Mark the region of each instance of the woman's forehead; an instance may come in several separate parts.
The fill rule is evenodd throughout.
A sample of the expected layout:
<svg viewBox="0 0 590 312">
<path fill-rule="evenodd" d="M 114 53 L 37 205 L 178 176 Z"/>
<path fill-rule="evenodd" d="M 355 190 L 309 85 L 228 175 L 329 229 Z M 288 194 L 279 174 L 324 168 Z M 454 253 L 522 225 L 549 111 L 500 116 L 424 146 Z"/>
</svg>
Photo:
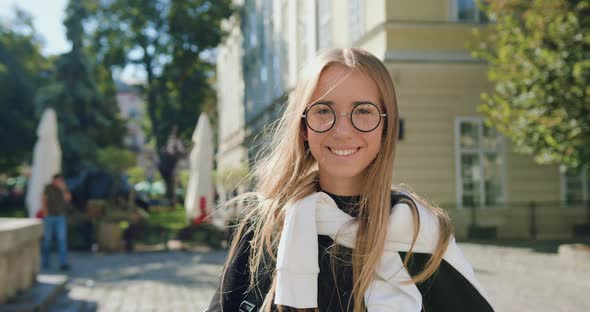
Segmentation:
<svg viewBox="0 0 590 312">
<path fill-rule="evenodd" d="M 377 103 L 381 98 L 379 90 L 373 79 L 363 72 L 357 69 L 352 69 L 339 65 L 332 65 L 324 69 L 321 74 L 311 100 L 313 102 L 321 100 L 329 100 L 335 102 L 354 102 L 367 101 Z"/>
</svg>

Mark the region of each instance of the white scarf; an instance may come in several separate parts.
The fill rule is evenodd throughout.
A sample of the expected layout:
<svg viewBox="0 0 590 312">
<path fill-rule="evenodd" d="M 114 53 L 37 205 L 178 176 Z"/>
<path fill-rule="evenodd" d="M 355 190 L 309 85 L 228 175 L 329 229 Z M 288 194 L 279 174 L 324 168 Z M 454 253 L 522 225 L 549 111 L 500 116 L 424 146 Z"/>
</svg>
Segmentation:
<svg viewBox="0 0 590 312">
<path fill-rule="evenodd" d="M 322 191 L 310 195 L 294 203 L 287 208 L 285 221 L 278 248 L 277 265 L 277 283 L 274 304 L 299 308 L 317 308 L 318 245 L 318 235 L 329 235 L 336 243 L 349 248 L 354 248 L 358 225 L 351 222 L 355 219 L 339 209 L 333 199 Z M 369 312 L 384 311 L 420 311 L 422 307 L 422 296 L 414 284 L 402 285 L 401 282 L 410 280 L 410 276 L 404 266 L 398 251 L 407 252 L 411 246 L 413 231 L 413 219 L 411 209 L 407 204 L 396 204 L 392 210 L 383 255 L 375 273 L 375 277 L 364 295 L 365 304 Z M 420 218 L 420 230 L 413 251 L 417 253 L 434 253 L 438 240 L 438 219 L 425 207 L 415 200 Z M 443 258 L 459 272 L 485 297 L 481 287 L 476 281 L 473 269 L 456 244 L 452 236 Z"/>
</svg>

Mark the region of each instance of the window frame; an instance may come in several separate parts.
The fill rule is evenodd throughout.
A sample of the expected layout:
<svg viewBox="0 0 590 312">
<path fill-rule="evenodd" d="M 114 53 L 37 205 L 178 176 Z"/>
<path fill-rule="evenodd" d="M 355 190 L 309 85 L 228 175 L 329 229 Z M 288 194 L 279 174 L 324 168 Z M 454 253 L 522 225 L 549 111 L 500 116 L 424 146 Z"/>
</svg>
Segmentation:
<svg viewBox="0 0 590 312">
<path fill-rule="evenodd" d="M 333 23 L 332 4 L 332 0 L 316 0 L 316 12 L 317 16 L 316 31 L 316 37 L 317 41 L 316 46 L 319 51 L 329 48 L 333 46 L 333 31 L 332 27 Z M 321 2 L 326 6 L 323 8 L 327 10 L 321 10 L 322 7 Z M 322 44 L 322 42 L 327 42 L 326 44 Z M 322 35 L 326 35 L 324 39 Z"/>
<path fill-rule="evenodd" d="M 472 20 L 467 20 L 463 19 L 463 20 L 459 18 L 459 1 L 461 0 L 451 0 L 450 11 L 450 13 L 449 11 L 451 21 L 462 23 L 463 23 L 486 24 L 490 22 L 489 20 L 481 20 L 481 15 L 482 13 L 478 5 L 478 0 L 472 0 L 474 3 L 475 12 L 474 15 L 475 18 Z"/>
<path fill-rule="evenodd" d="M 456 193 L 457 207 L 460 209 L 464 208 L 463 199 L 464 192 L 463 183 L 463 178 L 461 170 L 462 160 L 462 156 L 465 154 L 477 155 L 479 162 L 478 168 L 481 181 L 477 182 L 480 194 L 479 202 L 475 204 L 477 208 L 494 208 L 504 207 L 507 203 L 508 196 L 507 177 L 506 139 L 499 133 L 500 138 L 499 142 L 500 147 L 494 151 L 504 159 L 499 172 L 500 178 L 502 196 L 499 198 L 499 203 L 495 205 L 486 205 L 486 199 L 485 176 L 483 162 L 485 158 L 485 154 L 493 151 L 487 149 L 482 145 L 484 136 L 483 135 L 485 125 L 482 117 L 456 117 L 454 129 L 455 133 L 455 164 L 456 186 Z M 477 125 L 478 147 L 474 148 L 465 148 L 461 146 L 461 126 L 464 122 Z"/>
<path fill-rule="evenodd" d="M 590 181 L 589 176 L 590 172 L 590 166 L 584 166 L 575 178 L 579 179 L 581 185 L 582 193 L 581 195 L 582 201 L 581 205 L 584 206 L 590 201 Z M 560 166 L 561 192 L 561 199 L 566 207 L 575 207 L 580 206 L 576 203 L 569 203 L 567 197 L 568 189 L 567 185 L 568 185 L 567 181 L 568 177 L 566 167 Z"/>
<path fill-rule="evenodd" d="M 348 0 L 348 18 L 349 36 L 350 44 L 351 46 L 363 37 L 365 30 L 365 4 L 364 0 Z M 355 13 L 355 19 L 352 18 Z"/>
</svg>

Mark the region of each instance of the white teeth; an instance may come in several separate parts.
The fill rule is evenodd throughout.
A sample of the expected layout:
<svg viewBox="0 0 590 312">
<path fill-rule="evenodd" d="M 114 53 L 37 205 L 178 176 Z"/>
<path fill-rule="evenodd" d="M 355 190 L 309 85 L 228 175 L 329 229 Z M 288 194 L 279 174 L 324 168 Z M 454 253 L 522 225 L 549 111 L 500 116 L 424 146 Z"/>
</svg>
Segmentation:
<svg viewBox="0 0 590 312">
<path fill-rule="evenodd" d="M 340 156 L 346 156 L 350 155 L 354 153 L 359 149 L 357 147 L 357 149 L 339 150 L 331 149 L 330 147 L 330 151 Z"/>
</svg>

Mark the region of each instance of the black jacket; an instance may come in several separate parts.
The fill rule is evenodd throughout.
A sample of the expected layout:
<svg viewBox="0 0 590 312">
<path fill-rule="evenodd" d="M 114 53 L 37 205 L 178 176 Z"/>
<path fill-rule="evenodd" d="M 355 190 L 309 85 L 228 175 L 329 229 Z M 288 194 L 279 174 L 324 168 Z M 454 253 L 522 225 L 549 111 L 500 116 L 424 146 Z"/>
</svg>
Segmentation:
<svg viewBox="0 0 590 312">
<path fill-rule="evenodd" d="M 236 254 L 226 269 L 224 283 L 219 285 L 209 307 L 208 312 L 257 311 L 261 305 L 265 295 L 270 287 L 270 275 L 259 272 L 260 282 L 255 289 L 247 292 L 249 284 L 249 275 L 248 262 L 250 247 L 249 243 L 252 238 L 252 233 L 246 233 L 240 237 Z M 318 276 L 318 306 L 320 311 L 353 311 L 354 303 L 352 297 L 352 273 L 351 260 L 352 250 L 342 246 L 336 245 L 330 237 L 319 235 L 318 239 L 320 272 Z M 444 259 L 436 273 L 424 282 L 417 284 L 423 300 L 423 311 L 431 312 L 459 312 L 463 311 L 476 312 L 484 312 L 493 311 L 492 307 L 470 283 L 456 270 L 449 264 Z M 340 209 L 354 216 L 354 207 L 358 201 L 358 197 L 345 197 L 328 194 L 334 199 Z M 414 253 L 409 266 L 410 275 L 415 275 L 423 268 L 431 256 L 430 254 Z M 392 206 L 399 201 L 401 194 L 392 194 Z M 400 252 L 400 256 L 404 259 L 406 253 Z M 223 310 L 220 306 L 223 301 Z"/>
</svg>

